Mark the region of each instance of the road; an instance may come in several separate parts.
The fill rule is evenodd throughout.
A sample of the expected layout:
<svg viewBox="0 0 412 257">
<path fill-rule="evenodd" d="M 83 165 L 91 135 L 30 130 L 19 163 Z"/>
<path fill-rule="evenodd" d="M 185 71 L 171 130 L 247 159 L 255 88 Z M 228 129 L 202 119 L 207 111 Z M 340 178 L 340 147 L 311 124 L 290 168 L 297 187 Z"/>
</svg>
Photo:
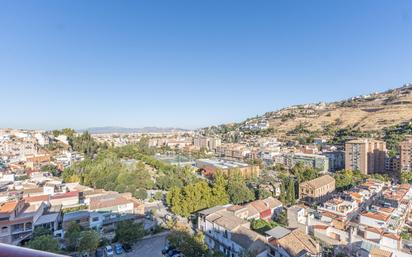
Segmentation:
<svg viewBox="0 0 412 257">
<path fill-rule="evenodd" d="M 161 252 L 164 248 L 166 244 L 167 233 L 161 235 L 152 237 L 153 238 L 144 239 L 135 244 L 132 252 L 122 254 L 121 256 L 124 257 L 162 257 L 162 253 Z"/>
</svg>

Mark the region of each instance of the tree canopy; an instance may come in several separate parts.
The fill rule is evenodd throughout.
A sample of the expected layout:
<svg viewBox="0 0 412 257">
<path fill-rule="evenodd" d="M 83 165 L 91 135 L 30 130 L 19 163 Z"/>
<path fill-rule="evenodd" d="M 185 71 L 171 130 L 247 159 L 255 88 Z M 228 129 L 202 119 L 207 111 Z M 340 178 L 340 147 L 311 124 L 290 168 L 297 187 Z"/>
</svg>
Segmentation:
<svg viewBox="0 0 412 257">
<path fill-rule="evenodd" d="M 27 246 L 30 248 L 42 251 L 50 252 L 54 253 L 58 253 L 60 251 L 57 239 L 54 238 L 50 235 L 43 235 L 35 237 L 31 240 L 30 240 Z"/>
<path fill-rule="evenodd" d="M 228 180 L 227 191 L 230 198 L 230 202 L 234 204 L 241 204 L 255 200 L 255 195 L 253 191 L 249 188 L 247 186 L 245 182 L 245 179 L 237 172 L 235 172 L 230 175 Z"/>
<path fill-rule="evenodd" d="M 137 240 L 141 239 L 144 235 L 145 231 L 142 223 L 137 223 L 133 221 L 128 220 L 126 221 L 122 221 L 118 223 L 116 230 L 116 237 L 122 244 L 133 245 Z"/>
</svg>

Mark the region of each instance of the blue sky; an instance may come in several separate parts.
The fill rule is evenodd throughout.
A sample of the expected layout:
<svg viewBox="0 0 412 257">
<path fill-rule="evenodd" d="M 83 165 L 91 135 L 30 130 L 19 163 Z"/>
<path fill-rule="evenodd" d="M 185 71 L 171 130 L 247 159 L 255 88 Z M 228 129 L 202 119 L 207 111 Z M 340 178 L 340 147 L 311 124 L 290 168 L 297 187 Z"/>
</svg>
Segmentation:
<svg viewBox="0 0 412 257">
<path fill-rule="evenodd" d="M 66 127 L 81 128 L 96 126 L 123 126 L 127 127 L 164 126 L 192 128 L 240 120 L 293 104 L 335 100 L 361 94 L 389 89 L 412 81 L 412 1 L 348 1 L 252 1 L 228 0 L 186 1 L 174 0 L 134 1 L 72 0 L 50 1 L 42 0 L 30 1 L 2 0 L 0 4 L 0 127 L 37 128 L 45 129 Z"/>
</svg>

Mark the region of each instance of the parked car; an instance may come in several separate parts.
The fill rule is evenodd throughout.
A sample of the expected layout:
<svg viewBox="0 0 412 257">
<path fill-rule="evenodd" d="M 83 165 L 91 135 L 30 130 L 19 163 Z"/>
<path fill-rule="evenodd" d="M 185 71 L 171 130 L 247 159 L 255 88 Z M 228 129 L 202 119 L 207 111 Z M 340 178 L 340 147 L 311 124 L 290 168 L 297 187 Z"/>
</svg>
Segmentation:
<svg viewBox="0 0 412 257">
<path fill-rule="evenodd" d="M 124 251 L 127 252 L 131 252 L 133 250 L 131 246 L 127 244 L 124 244 L 123 247 Z"/>
<path fill-rule="evenodd" d="M 162 251 L 163 256 L 164 255 L 169 251 L 175 249 L 175 247 L 171 245 L 166 246 Z"/>
<path fill-rule="evenodd" d="M 167 256 L 172 257 L 178 257 L 181 253 L 181 252 L 175 249 L 170 249 L 172 250 L 167 251 Z"/>
<path fill-rule="evenodd" d="M 107 257 L 112 257 L 114 255 L 113 250 L 113 248 L 109 245 L 105 247 L 105 252 Z"/>
<path fill-rule="evenodd" d="M 120 243 L 116 243 L 114 247 L 114 249 L 115 253 L 119 255 L 123 253 L 123 248 L 121 244 Z"/>
<path fill-rule="evenodd" d="M 104 249 L 100 248 L 99 248 L 97 249 L 96 249 L 95 253 L 95 257 L 104 257 Z"/>
</svg>

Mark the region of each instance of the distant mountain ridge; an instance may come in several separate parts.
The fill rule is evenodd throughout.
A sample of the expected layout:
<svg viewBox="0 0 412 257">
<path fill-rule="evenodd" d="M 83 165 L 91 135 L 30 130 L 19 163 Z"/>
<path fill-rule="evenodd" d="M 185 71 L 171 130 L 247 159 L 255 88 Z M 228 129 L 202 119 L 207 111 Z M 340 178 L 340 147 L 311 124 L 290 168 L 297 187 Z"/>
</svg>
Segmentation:
<svg viewBox="0 0 412 257">
<path fill-rule="evenodd" d="M 111 126 L 107 126 L 105 127 L 94 127 L 78 130 L 80 132 L 88 131 L 89 133 L 94 134 L 116 133 L 163 133 L 178 132 L 182 132 L 189 131 L 189 130 L 178 128 L 171 128 L 173 127 L 168 128 L 152 127 L 134 128 L 118 127 Z"/>
</svg>

